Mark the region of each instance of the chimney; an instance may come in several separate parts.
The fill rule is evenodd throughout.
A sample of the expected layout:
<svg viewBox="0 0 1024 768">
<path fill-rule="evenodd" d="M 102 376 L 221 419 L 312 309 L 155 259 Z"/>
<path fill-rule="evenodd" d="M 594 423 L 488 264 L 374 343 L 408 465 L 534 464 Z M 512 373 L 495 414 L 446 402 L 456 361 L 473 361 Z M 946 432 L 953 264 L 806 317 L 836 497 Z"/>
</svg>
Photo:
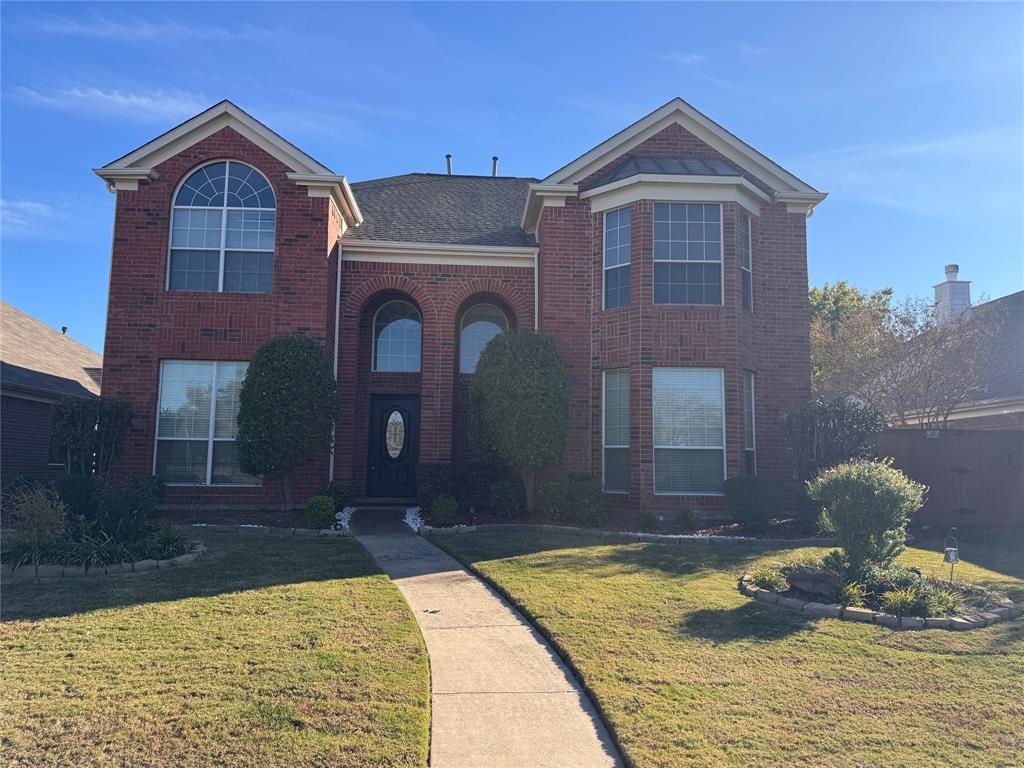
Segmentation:
<svg viewBox="0 0 1024 768">
<path fill-rule="evenodd" d="M 445 155 L 447 170 L 447 175 L 452 175 L 452 156 L 450 153 Z"/>
<path fill-rule="evenodd" d="M 492 177 L 496 177 L 497 175 L 499 157 L 495 155 L 496 156 L 492 156 Z"/>
<path fill-rule="evenodd" d="M 959 268 L 957 264 L 946 264 L 945 269 L 945 281 L 934 286 L 936 318 L 939 322 L 943 322 L 959 315 L 971 306 L 970 291 L 970 281 L 958 280 Z"/>
</svg>

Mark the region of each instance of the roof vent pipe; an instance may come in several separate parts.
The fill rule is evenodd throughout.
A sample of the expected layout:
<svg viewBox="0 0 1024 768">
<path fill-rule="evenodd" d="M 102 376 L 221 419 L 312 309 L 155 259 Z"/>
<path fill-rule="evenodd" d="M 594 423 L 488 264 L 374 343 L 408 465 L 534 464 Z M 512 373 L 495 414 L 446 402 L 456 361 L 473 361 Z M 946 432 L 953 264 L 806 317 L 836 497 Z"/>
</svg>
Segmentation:
<svg viewBox="0 0 1024 768">
<path fill-rule="evenodd" d="M 447 175 L 452 175 L 452 156 L 450 153 L 445 155 L 447 170 Z"/>
<path fill-rule="evenodd" d="M 495 154 L 492 158 L 492 177 L 496 177 L 497 173 L 499 157 Z"/>
</svg>

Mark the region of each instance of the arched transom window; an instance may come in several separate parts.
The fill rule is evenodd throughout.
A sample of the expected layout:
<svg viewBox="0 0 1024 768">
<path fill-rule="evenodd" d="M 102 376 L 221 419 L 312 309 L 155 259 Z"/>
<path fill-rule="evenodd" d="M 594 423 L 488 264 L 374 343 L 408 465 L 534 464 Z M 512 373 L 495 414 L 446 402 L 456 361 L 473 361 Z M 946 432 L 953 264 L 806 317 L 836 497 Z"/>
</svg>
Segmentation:
<svg viewBox="0 0 1024 768">
<path fill-rule="evenodd" d="M 405 301 L 398 300 L 385 303 L 377 312 L 374 319 L 374 351 L 373 370 L 380 372 L 419 372 L 421 368 L 421 321 L 419 312 L 413 305 Z"/>
<path fill-rule="evenodd" d="M 168 285 L 169 290 L 244 292 L 268 293 L 272 290 L 276 220 L 276 197 L 266 178 L 251 166 L 235 161 L 219 161 L 198 168 L 184 181 L 176 195 L 173 208 Z"/>
<path fill-rule="evenodd" d="M 504 312 L 494 305 L 483 303 L 471 307 L 463 316 L 460 331 L 460 373 L 474 373 L 482 351 L 493 338 L 509 328 L 508 320 Z"/>
</svg>

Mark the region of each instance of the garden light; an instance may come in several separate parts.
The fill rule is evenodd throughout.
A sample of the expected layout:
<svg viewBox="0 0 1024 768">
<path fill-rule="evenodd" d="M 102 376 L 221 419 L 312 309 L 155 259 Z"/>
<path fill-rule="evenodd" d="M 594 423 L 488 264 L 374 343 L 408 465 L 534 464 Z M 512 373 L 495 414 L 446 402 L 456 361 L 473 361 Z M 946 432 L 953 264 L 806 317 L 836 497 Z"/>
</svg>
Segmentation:
<svg viewBox="0 0 1024 768">
<path fill-rule="evenodd" d="M 953 580 L 953 571 L 955 564 L 959 562 L 957 528 L 952 527 L 944 542 L 944 562 L 950 564 L 950 584 Z"/>
</svg>

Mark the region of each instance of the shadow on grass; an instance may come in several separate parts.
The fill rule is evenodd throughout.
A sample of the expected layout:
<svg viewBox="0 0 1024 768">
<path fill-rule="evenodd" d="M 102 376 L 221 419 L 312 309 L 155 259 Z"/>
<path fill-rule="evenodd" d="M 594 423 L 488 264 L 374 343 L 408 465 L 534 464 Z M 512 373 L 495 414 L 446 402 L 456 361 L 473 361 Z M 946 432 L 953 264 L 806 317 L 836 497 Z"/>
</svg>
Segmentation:
<svg viewBox="0 0 1024 768">
<path fill-rule="evenodd" d="M 0 621 L 30 620 L 68 616 L 98 610 L 193 598 L 200 598 L 306 582 L 358 578 L 379 574 L 379 569 L 366 551 L 353 539 L 337 537 L 269 536 L 255 533 L 188 531 L 189 537 L 207 545 L 209 551 L 190 566 L 133 573 L 101 575 L 32 581 L 8 581 L 9 572 L 4 569 L 0 611 Z"/>
<path fill-rule="evenodd" d="M 700 609 L 687 614 L 678 626 L 680 634 L 717 643 L 726 643 L 744 640 L 772 641 L 784 638 L 806 628 L 814 619 L 803 614 L 780 610 L 771 610 L 751 602 L 729 609 Z"/>
</svg>

